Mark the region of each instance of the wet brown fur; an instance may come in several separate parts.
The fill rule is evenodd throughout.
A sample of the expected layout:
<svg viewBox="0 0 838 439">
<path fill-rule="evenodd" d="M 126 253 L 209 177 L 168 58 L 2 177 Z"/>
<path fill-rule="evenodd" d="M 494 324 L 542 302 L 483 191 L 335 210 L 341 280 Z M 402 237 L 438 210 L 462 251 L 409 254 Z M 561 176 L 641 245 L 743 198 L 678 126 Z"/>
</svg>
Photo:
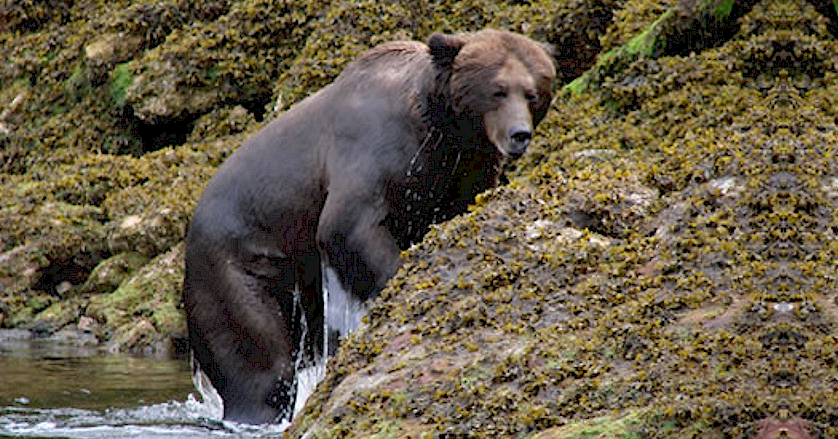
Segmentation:
<svg viewBox="0 0 838 439">
<path fill-rule="evenodd" d="M 257 133 L 224 163 L 205 190 L 193 216 L 187 238 L 184 295 L 191 347 L 196 361 L 224 399 L 226 419 L 257 424 L 290 416 L 294 395 L 294 367 L 297 360 L 309 363 L 322 355 L 324 324 L 321 273 L 321 260 L 336 271 L 345 289 L 364 301 L 375 296 L 400 267 L 399 252 L 423 237 L 429 225 L 464 212 L 476 194 L 496 185 L 503 156 L 485 134 L 489 128 L 501 133 L 506 127 L 485 127 L 484 115 L 502 106 L 486 86 L 495 83 L 497 73 L 508 59 L 516 59 L 531 77 L 537 97 L 519 112 L 535 126 L 550 107 L 550 83 L 555 73 L 547 50 L 523 36 L 488 30 L 471 34 L 433 35 L 426 45 L 416 42 L 394 42 L 374 48 L 353 63 L 330 85 L 305 99 Z M 304 335 L 302 319 L 309 325 Z M 494 125 L 505 123 L 496 116 Z"/>
</svg>

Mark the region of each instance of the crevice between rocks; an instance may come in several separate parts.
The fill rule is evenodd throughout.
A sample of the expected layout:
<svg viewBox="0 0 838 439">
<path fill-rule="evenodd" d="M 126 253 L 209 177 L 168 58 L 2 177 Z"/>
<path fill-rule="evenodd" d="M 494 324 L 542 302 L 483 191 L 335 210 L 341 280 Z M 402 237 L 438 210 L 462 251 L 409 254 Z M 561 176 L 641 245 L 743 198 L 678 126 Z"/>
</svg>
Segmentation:
<svg viewBox="0 0 838 439">
<path fill-rule="evenodd" d="M 45 267 L 40 270 L 40 275 L 31 289 L 42 291 L 52 295 L 62 297 L 65 293 L 78 286 L 82 285 L 99 262 L 111 256 L 107 251 L 90 251 L 88 252 L 82 252 L 71 256 L 55 258 Z"/>
</svg>

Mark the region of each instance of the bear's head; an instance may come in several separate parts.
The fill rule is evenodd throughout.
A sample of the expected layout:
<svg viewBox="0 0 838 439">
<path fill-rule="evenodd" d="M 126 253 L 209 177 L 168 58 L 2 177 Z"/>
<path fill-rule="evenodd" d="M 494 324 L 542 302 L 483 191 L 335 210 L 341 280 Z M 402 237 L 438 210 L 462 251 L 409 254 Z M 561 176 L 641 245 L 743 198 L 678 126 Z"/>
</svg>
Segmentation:
<svg viewBox="0 0 838 439">
<path fill-rule="evenodd" d="M 503 156 L 516 158 L 523 154 L 530 142 L 535 126 L 543 119 L 552 102 L 551 85 L 556 73 L 549 46 L 538 43 L 523 36 L 508 32 L 488 29 L 474 33 L 450 35 L 435 33 L 427 40 L 431 55 L 438 70 L 446 73 L 448 90 L 444 90 L 456 120 L 465 122 L 472 135 L 484 136 Z"/>
</svg>

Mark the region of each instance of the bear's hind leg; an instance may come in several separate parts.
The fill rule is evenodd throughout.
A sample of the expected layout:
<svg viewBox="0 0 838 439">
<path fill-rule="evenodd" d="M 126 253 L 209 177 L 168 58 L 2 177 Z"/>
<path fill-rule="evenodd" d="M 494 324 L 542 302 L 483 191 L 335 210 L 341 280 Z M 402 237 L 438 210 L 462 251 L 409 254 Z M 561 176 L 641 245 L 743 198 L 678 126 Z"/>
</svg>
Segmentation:
<svg viewBox="0 0 838 439">
<path fill-rule="evenodd" d="M 278 421 L 282 418 L 291 419 L 296 390 L 295 383 L 295 354 L 296 346 L 289 330 L 292 317 L 280 303 L 293 297 L 293 292 L 281 293 L 283 282 L 276 277 L 268 278 L 257 273 L 244 263 L 228 262 L 224 255 L 196 252 L 187 255 L 187 268 L 184 297 L 189 322 L 190 342 L 194 357 L 224 402 L 224 420 L 255 424 Z"/>
</svg>

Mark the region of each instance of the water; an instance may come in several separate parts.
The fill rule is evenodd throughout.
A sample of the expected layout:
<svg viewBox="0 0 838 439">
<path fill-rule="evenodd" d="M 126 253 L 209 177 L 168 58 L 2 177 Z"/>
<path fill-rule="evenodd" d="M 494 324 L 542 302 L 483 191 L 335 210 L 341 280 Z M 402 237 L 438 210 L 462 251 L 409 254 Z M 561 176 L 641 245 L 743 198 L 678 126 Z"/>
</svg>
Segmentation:
<svg viewBox="0 0 838 439">
<path fill-rule="evenodd" d="M 223 421 L 220 399 L 208 383 L 202 383 L 199 375 L 194 385 L 189 361 L 182 359 L 107 354 L 93 345 L 93 336 L 80 333 L 68 337 L 47 339 L 34 338 L 28 331 L 0 330 L 0 438 L 18 437 L 31 438 L 256 438 L 276 438 L 290 423 L 253 426 Z M 340 338 L 357 328 L 366 312 L 366 305 L 342 289 L 335 273 L 327 268 L 324 282 L 326 333 L 324 351 L 332 354 Z M 325 373 L 325 359 L 312 366 L 298 371 L 298 397 L 294 407 L 296 415 Z"/>
<path fill-rule="evenodd" d="M 287 425 L 250 426 L 220 421 L 221 413 L 217 407 L 203 403 L 194 388 L 188 363 L 182 359 L 143 357 L 102 353 L 99 349 L 47 340 L 29 338 L 29 334 L 23 331 L 0 331 L 0 437 L 59 438 L 249 438 L 276 437 Z"/>
<path fill-rule="evenodd" d="M 329 335 L 324 338 L 324 350 L 329 356 L 334 355 L 340 339 L 344 337 L 357 328 L 368 309 L 368 304 L 349 292 L 343 289 L 338 276 L 334 269 L 323 263 L 322 267 L 323 277 L 323 287 L 326 322 L 325 333 Z"/>
</svg>

